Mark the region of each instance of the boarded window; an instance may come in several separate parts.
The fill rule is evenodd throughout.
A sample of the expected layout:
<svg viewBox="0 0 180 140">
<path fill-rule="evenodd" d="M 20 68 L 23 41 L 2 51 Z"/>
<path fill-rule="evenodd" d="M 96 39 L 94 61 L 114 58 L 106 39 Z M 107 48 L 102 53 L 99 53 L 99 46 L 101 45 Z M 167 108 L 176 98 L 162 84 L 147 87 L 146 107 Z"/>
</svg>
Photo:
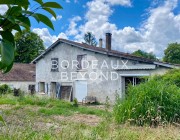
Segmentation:
<svg viewBox="0 0 180 140">
<path fill-rule="evenodd" d="M 84 68 L 84 65 L 83 60 L 86 60 L 86 54 L 82 55 L 77 55 L 78 66 L 77 64 L 78 71 L 79 70 L 80 70 Z"/>
<path fill-rule="evenodd" d="M 51 58 L 52 65 L 51 66 L 51 71 L 54 72 L 58 72 L 59 70 L 59 63 L 58 58 Z"/>
<path fill-rule="evenodd" d="M 68 101 L 72 101 L 72 94 L 73 90 L 72 92 L 72 86 L 61 86 L 60 95 L 60 99 L 67 100 Z"/>
</svg>

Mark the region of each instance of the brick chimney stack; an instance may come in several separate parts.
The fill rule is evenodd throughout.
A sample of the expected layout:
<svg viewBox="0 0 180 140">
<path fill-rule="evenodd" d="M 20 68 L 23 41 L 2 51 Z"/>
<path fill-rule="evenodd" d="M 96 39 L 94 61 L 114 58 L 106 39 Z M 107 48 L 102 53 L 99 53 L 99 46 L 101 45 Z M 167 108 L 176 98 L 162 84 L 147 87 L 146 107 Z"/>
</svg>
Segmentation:
<svg viewBox="0 0 180 140">
<path fill-rule="evenodd" d="M 111 38 L 112 34 L 110 33 L 106 33 L 106 48 L 109 52 L 111 49 Z"/>
<path fill-rule="evenodd" d="M 99 40 L 99 47 L 102 48 L 103 42 L 101 41 L 103 41 L 101 37 Z"/>
</svg>

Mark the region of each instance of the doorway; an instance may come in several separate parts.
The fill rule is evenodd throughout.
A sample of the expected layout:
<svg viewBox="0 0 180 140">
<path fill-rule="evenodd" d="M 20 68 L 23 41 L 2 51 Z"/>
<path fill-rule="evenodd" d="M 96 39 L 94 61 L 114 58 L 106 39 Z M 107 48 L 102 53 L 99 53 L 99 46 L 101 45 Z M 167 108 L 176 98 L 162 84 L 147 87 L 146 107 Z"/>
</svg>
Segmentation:
<svg viewBox="0 0 180 140">
<path fill-rule="evenodd" d="M 56 96 L 56 82 L 51 82 L 51 86 L 50 84 L 51 89 L 51 93 L 50 94 L 52 95 L 49 95 L 53 98 L 57 97 Z"/>
<path fill-rule="evenodd" d="M 125 92 L 127 95 L 127 90 L 129 85 L 135 86 L 145 81 L 144 80 L 142 77 L 137 77 L 133 76 L 135 77 L 125 77 Z"/>
<path fill-rule="evenodd" d="M 79 80 L 75 81 L 75 98 L 79 101 L 77 102 L 82 102 L 82 101 L 87 95 L 87 81 L 83 80 Z"/>
</svg>

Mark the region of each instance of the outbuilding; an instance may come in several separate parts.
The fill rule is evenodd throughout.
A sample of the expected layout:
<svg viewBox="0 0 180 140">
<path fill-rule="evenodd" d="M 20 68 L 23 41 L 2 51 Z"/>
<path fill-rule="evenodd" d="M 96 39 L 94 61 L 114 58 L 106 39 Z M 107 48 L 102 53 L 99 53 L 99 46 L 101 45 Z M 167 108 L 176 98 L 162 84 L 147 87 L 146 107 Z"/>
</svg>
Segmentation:
<svg viewBox="0 0 180 140">
<path fill-rule="evenodd" d="M 19 63 L 15 63 L 13 66 L 12 70 L 10 72 L 6 73 L 5 74 L 1 72 L 0 75 L 0 82 L 1 86 L 3 84 L 7 84 L 12 89 L 17 88 L 15 89 L 19 89 L 25 92 L 30 92 L 31 89 L 32 91 L 34 87 L 35 89 L 35 65 L 33 64 L 27 64 Z"/>
</svg>

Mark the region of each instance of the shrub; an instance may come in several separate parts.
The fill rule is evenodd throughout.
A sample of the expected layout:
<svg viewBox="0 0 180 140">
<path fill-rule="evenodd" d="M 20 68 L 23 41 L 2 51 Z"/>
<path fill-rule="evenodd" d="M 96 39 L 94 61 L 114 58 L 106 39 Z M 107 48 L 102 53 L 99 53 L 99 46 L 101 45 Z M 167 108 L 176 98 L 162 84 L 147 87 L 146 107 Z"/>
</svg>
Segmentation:
<svg viewBox="0 0 180 140">
<path fill-rule="evenodd" d="M 180 88 L 180 69 L 175 69 L 168 71 L 164 76 L 163 74 L 162 78 L 164 81 L 172 83 L 176 85 Z"/>
<path fill-rule="evenodd" d="M 127 100 L 120 100 L 117 96 L 117 100 L 116 103 L 114 107 L 114 112 L 115 120 L 120 123 L 124 123 L 128 121 L 135 124 L 140 125 L 148 124 L 149 125 L 153 125 L 155 126 L 159 124 L 166 123 L 170 123 L 175 122 L 180 123 L 180 89 L 178 86 L 178 79 L 175 78 L 177 77 L 172 76 L 170 76 L 172 71 L 169 72 L 163 76 L 156 76 L 147 82 L 139 85 L 135 87 L 130 86 L 128 89 L 128 95 L 126 99 Z M 178 75 L 179 73 L 178 72 L 174 75 Z M 174 80 L 173 81 L 173 77 L 176 79 Z"/>
<path fill-rule="evenodd" d="M 73 101 L 73 105 L 74 107 L 78 107 L 78 101 L 76 97 Z"/>
<path fill-rule="evenodd" d="M 6 94 L 10 92 L 10 87 L 8 85 L 4 84 L 2 85 L 0 85 L 0 94 Z"/>
<path fill-rule="evenodd" d="M 14 88 L 14 96 L 18 96 L 23 97 L 25 94 L 25 92 L 20 89 L 18 89 Z"/>
</svg>

